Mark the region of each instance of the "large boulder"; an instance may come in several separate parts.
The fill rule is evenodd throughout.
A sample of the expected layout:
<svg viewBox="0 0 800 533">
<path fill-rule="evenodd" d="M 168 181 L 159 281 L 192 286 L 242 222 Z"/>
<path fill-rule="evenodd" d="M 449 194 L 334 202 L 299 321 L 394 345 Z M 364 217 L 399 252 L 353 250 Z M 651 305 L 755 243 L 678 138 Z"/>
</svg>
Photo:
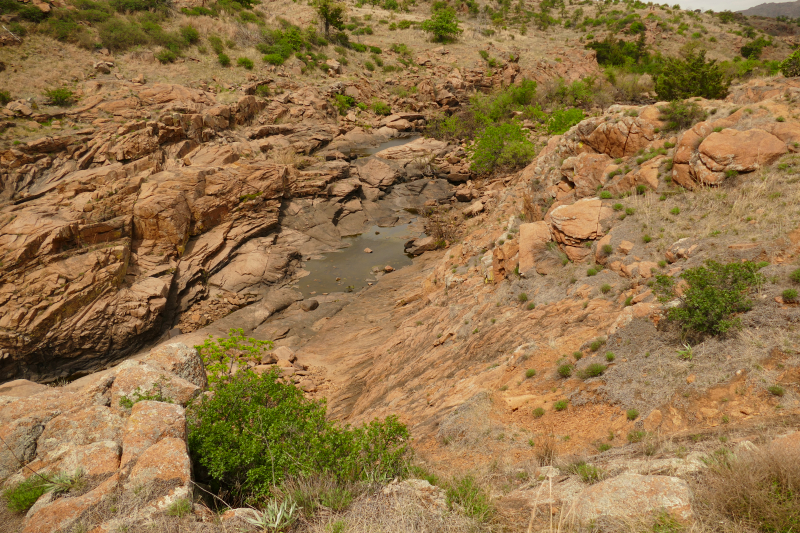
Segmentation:
<svg viewBox="0 0 800 533">
<path fill-rule="evenodd" d="M 608 156 L 604 154 L 597 154 L 583 153 L 577 156 L 565 159 L 561 167 L 562 174 L 570 181 L 574 184 L 576 197 L 581 198 L 595 195 L 598 187 L 604 185 L 607 179 L 606 167 L 611 163 L 612 159 Z"/>
<path fill-rule="evenodd" d="M 555 241 L 565 245 L 578 246 L 587 240 L 593 240 L 603 236 L 603 223 L 611 217 L 613 213 L 612 209 L 603 205 L 602 201 L 596 198 L 578 200 L 575 204 L 558 206 L 549 213 L 550 224 Z"/>
<path fill-rule="evenodd" d="M 700 159 L 709 170 L 716 172 L 732 170 L 740 172 L 751 172 L 763 166 L 771 164 L 788 151 L 785 143 L 775 136 L 760 129 L 741 131 L 730 129 L 726 129 L 719 132 L 714 132 L 704 139 L 698 149 Z"/>
<path fill-rule="evenodd" d="M 663 510 L 682 522 L 689 521 L 693 515 L 691 502 L 692 498 L 691 490 L 686 482 L 678 478 L 666 476 L 656 476 L 633 474 L 627 473 L 598 483 L 587 488 L 577 496 L 574 507 L 576 518 L 581 522 L 586 523 L 602 517 L 621 520 L 628 520 L 637 518 Z"/>
<path fill-rule="evenodd" d="M 559 266 L 555 258 L 551 257 L 552 254 L 548 254 L 549 249 L 548 247 L 552 240 L 552 237 L 549 225 L 543 221 L 521 224 L 519 228 L 519 271 L 522 275 L 531 272 L 534 268 L 541 274 L 548 274 L 554 271 Z"/>
</svg>

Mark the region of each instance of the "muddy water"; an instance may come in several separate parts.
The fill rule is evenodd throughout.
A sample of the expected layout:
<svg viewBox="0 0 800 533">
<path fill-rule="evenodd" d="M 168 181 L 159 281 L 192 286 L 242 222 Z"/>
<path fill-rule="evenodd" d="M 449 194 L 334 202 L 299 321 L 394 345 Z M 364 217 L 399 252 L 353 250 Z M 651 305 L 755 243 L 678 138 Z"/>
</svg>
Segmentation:
<svg viewBox="0 0 800 533">
<path fill-rule="evenodd" d="M 422 137 L 419 135 L 411 135 L 409 136 L 397 138 L 380 144 L 376 146 L 366 146 L 351 150 L 351 153 L 360 157 L 365 157 L 373 155 L 381 151 L 392 147 L 401 146 Z"/>
<path fill-rule="evenodd" d="M 334 292 L 355 291 L 377 282 L 384 268 L 388 266 L 397 269 L 412 263 L 411 258 L 404 253 L 404 242 L 422 235 L 420 223 L 412 223 L 385 228 L 373 226 L 360 235 L 342 239 L 350 245 L 340 251 L 329 253 L 324 258 L 310 260 L 304 263 L 304 268 L 309 274 L 299 280 L 295 287 L 306 297 Z M 364 249 L 370 249 L 372 253 L 367 253 Z"/>
</svg>

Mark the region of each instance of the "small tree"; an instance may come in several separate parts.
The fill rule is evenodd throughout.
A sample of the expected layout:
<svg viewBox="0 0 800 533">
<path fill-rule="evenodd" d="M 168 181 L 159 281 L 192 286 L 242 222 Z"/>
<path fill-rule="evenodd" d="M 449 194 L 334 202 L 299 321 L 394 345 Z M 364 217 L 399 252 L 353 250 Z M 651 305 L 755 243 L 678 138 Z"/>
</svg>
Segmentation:
<svg viewBox="0 0 800 533">
<path fill-rule="evenodd" d="M 786 77 L 793 77 L 800 76 L 800 50 L 796 50 L 783 61 L 781 62 L 780 66 L 780 70 L 782 74 Z"/>
<path fill-rule="evenodd" d="M 727 96 L 729 83 L 725 80 L 725 76 L 715 60 L 705 60 L 705 50 L 698 53 L 689 52 L 684 59 L 676 58 L 667 58 L 659 76 L 656 81 L 655 88 L 659 98 L 666 100 L 684 99 L 698 96 L 710 99 L 722 99 Z"/>
<path fill-rule="evenodd" d="M 421 25 L 422 30 L 433 35 L 433 41 L 445 42 L 454 40 L 463 31 L 459 26 L 459 21 L 453 8 L 445 8 L 437 11 L 432 15 L 430 19 L 423 21 Z"/>
<path fill-rule="evenodd" d="M 731 318 L 734 314 L 748 311 L 753 306 L 748 296 L 750 291 L 763 283 L 764 278 L 758 271 L 761 266 L 751 262 L 722 264 L 709 260 L 705 266 L 688 269 L 679 276 L 686 284 L 680 296 L 676 290 L 676 280 L 666 275 L 657 275 L 654 290 L 660 301 L 667 302 L 679 296 L 681 304 L 668 310 L 667 318 L 682 323 L 684 331 L 705 334 L 718 335 L 740 325 L 739 318 Z"/>
<path fill-rule="evenodd" d="M 324 27 L 325 34 L 328 35 L 331 27 L 341 31 L 344 27 L 345 23 L 346 7 L 343 3 L 339 3 L 332 0 L 316 0 L 315 4 L 315 8 L 320 21 Z"/>
</svg>

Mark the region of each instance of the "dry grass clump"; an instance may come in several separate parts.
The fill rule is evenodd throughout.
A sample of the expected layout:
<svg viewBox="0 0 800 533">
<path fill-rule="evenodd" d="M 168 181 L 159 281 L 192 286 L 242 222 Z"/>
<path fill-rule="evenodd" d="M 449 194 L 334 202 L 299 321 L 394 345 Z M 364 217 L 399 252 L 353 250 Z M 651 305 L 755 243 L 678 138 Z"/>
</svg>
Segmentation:
<svg viewBox="0 0 800 533">
<path fill-rule="evenodd" d="M 718 457 L 703 473 L 695 488 L 700 514 L 710 524 L 721 524 L 723 531 L 749 531 L 782 532 L 800 531 L 800 449 L 786 444 L 774 443 L 767 447 Z"/>
<path fill-rule="evenodd" d="M 440 440 L 446 444 L 450 444 L 470 446 L 481 443 L 485 439 L 489 423 L 488 414 L 492 402 L 487 393 L 483 392 L 474 396 L 455 409 L 441 421 L 437 435 Z"/>
</svg>

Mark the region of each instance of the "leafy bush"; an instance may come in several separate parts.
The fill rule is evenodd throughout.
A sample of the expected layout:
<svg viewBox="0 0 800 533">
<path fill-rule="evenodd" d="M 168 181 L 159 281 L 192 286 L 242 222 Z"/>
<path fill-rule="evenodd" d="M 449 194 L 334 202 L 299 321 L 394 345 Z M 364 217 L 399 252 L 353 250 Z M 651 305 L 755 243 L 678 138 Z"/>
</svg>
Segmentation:
<svg viewBox="0 0 800 533">
<path fill-rule="evenodd" d="M 263 61 L 270 64 L 277 66 L 282 65 L 285 60 L 280 54 L 273 53 L 275 54 L 268 54 L 263 56 Z"/>
<path fill-rule="evenodd" d="M 226 381 L 217 381 L 210 396 L 204 396 L 190 406 L 189 443 L 193 459 L 205 468 L 217 486 L 228 491 L 238 503 L 251 502 L 268 495 L 287 478 L 323 474 L 341 481 L 390 478 L 402 472 L 408 448 L 408 431 L 393 415 L 382 421 L 376 420 L 359 427 L 341 427 L 327 420 L 325 402 L 306 399 L 301 391 L 292 384 L 282 383 L 278 369 L 260 376 L 248 371 L 241 371 Z"/>
<path fill-rule="evenodd" d="M 99 38 L 102 45 L 112 51 L 122 51 L 135 46 L 148 44 L 150 40 L 148 36 L 139 25 L 117 18 L 112 18 L 99 26 Z"/>
<path fill-rule="evenodd" d="M 63 87 L 62 88 L 52 89 L 44 91 L 44 95 L 51 101 L 52 105 L 60 107 L 65 107 L 73 103 L 74 95 L 73 91 Z"/>
<path fill-rule="evenodd" d="M 384 102 L 380 101 L 373 102 L 373 111 L 378 115 L 387 116 L 391 114 L 391 109 L 389 105 Z"/>
<path fill-rule="evenodd" d="M 760 266 L 751 262 L 721 264 L 714 261 L 707 261 L 706 265 L 686 270 L 679 277 L 687 283 L 679 296 L 677 292 L 675 279 L 665 275 L 657 275 L 653 289 L 660 301 L 667 302 L 678 297 L 681 305 L 668 309 L 667 318 L 681 323 L 684 331 L 705 334 L 718 335 L 740 325 L 740 318 L 730 318 L 736 313 L 746 312 L 753 307 L 748 297 L 750 291 L 763 283 L 764 277 L 758 271 Z"/>
<path fill-rule="evenodd" d="M 567 470 L 572 473 L 577 475 L 581 478 L 583 482 L 591 484 L 601 481 L 605 475 L 605 472 L 601 469 L 593 465 L 588 464 L 584 461 L 579 461 L 570 465 Z"/>
<path fill-rule="evenodd" d="M 230 58 L 227 54 L 223 53 L 219 53 L 221 54 L 218 54 L 218 61 L 220 65 L 224 67 L 228 67 L 229 66 L 231 62 Z"/>
<path fill-rule="evenodd" d="M 167 49 L 163 49 L 155 54 L 155 58 L 161 63 L 164 64 L 173 62 L 177 59 L 177 55 L 171 50 Z"/>
<path fill-rule="evenodd" d="M 350 96 L 339 94 L 334 95 L 333 105 L 337 108 L 340 115 L 345 116 L 350 108 L 352 108 L 356 103 L 354 98 Z"/>
<path fill-rule="evenodd" d="M 316 0 L 314 6 L 319 19 L 322 22 L 326 36 L 330 33 L 330 29 L 334 28 L 341 31 L 344 28 L 346 12 L 346 6 L 342 3 L 336 2 L 332 0 Z"/>
<path fill-rule="evenodd" d="M 796 300 L 797 300 L 798 295 L 798 291 L 795 289 L 785 289 L 782 293 L 782 297 L 784 301 L 787 301 L 792 302 Z"/>
<path fill-rule="evenodd" d="M 0 105 L 4 106 L 11 102 L 12 98 L 10 92 L 5 90 L 0 90 Z"/>
<path fill-rule="evenodd" d="M 759 37 L 741 47 L 740 52 L 742 57 L 750 59 L 759 59 L 764 48 L 772 45 L 772 41 L 768 40 L 763 37 Z"/>
<path fill-rule="evenodd" d="M 572 375 L 573 371 L 573 369 L 572 365 L 568 364 L 563 364 L 558 367 L 557 371 L 559 375 L 563 378 L 568 378 Z"/>
<path fill-rule="evenodd" d="M 579 372 L 579 376 L 583 379 L 587 379 L 595 377 L 602 375 L 607 368 L 607 366 L 600 363 L 592 363 L 584 369 Z"/>
<path fill-rule="evenodd" d="M 218 36 L 213 35 L 208 37 L 208 42 L 215 54 L 219 55 L 224 52 L 224 45 L 221 38 Z"/>
<path fill-rule="evenodd" d="M 608 362 L 613 362 L 615 359 L 615 354 L 612 352 L 610 351 L 606 353 L 605 357 Z"/>
<path fill-rule="evenodd" d="M 779 385 L 773 385 L 767 388 L 767 390 L 772 394 L 776 396 L 780 397 L 784 396 L 785 392 L 785 389 Z"/>
<path fill-rule="evenodd" d="M 655 89 L 658 97 L 664 100 L 676 100 L 699 96 L 709 99 L 724 99 L 728 93 L 728 84 L 721 69 L 715 60 L 705 61 L 705 50 L 698 53 L 692 52 L 686 55 L 685 59 L 675 58 L 666 58 L 661 74 L 656 78 Z"/>
<path fill-rule="evenodd" d="M 688 100 L 684 101 L 675 100 L 664 106 L 659 107 L 660 115 L 658 119 L 666 123 L 663 131 L 679 131 L 690 127 L 696 123 L 705 119 L 707 116 L 706 112 L 696 103 Z"/>
<path fill-rule="evenodd" d="M 165 0 L 110 0 L 110 5 L 119 12 L 132 12 L 156 10 L 160 8 L 167 8 L 169 3 Z"/>
<path fill-rule="evenodd" d="M 3 497 L 6 501 L 7 508 L 12 512 L 21 513 L 27 512 L 35 503 L 47 490 L 46 486 L 47 480 L 36 475 L 33 475 L 26 480 L 10 488 L 3 491 Z"/>
<path fill-rule="evenodd" d="M 195 44 L 199 41 L 200 37 L 199 31 L 191 25 L 185 25 L 180 28 L 180 33 L 184 39 L 188 44 Z"/>
<path fill-rule="evenodd" d="M 568 400 L 564 399 L 555 402 L 553 406 L 554 410 L 558 411 L 562 411 L 567 409 L 568 405 Z"/>
<path fill-rule="evenodd" d="M 534 377 L 536 374 L 536 370 L 534 369 L 527 369 L 525 373 L 525 377 L 528 378 Z"/>
<path fill-rule="evenodd" d="M 455 503 L 463 509 L 465 514 L 480 522 L 484 522 L 489 520 L 495 512 L 490 496 L 487 490 L 480 486 L 473 476 L 468 475 L 460 479 L 456 479 L 447 486 L 446 491 L 446 501 L 448 506 L 452 509 Z"/>
<path fill-rule="evenodd" d="M 800 283 L 800 269 L 796 269 L 789 276 L 791 280 L 795 283 Z"/>
<path fill-rule="evenodd" d="M 555 135 L 565 134 L 571 127 L 582 121 L 585 117 L 584 113 L 581 109 L 575 108 L 571 108 L 569 109 L 557 109 L 552 112 L 550 120 L 548 123 L 548 133 Z"/>
<path fill-rule="evenodd" d="M 541 407 L 537 407 L 532 411 L 532 415 L 536 418 L 540 418 L 545 415 L 545 410 Z"/>
<path fill-rule="evenodd" d="M 472 170 L 481 173 L 488 173 L 500 168 L 512 170 L 526 166 L 535 156 L 535 146 L 529 140 L 519 124 L 515 122 L 510 122 L 494 126 L 488 126 L 478 137 L 472 157 Z"/>
<path fill-rule="evenodd" d="M 780 63 L 780 70 L 782 74 L 786 77 L 793 77 L 800 76 L 800 50 L 796 50 Z"/>
<path fill-rule="evenodd" d="M 432 34 L 433 41 L 444 42 L 451 41 L 464 31 L 459 26 L 459 21 L 455 11 L 451 8 L 446 8 L 435 11 L 430 19 L 423 21 L 420 26 L 423 31 Z"/>
<path fill-rule="evenodd" d="M 254 64 L 252 60 L 246 57 L 241 57 L 237 59 L 237 64 L 247 70 L 251 70 L 254 68 Z"/>
<path fill-rule="evenodd" d="M 631 421 L 635 420 L 639 416 L 639 412 L 635 409 L 630 409 L 626 411 L 626 415 L 627 419 Z"/>
</svg>

